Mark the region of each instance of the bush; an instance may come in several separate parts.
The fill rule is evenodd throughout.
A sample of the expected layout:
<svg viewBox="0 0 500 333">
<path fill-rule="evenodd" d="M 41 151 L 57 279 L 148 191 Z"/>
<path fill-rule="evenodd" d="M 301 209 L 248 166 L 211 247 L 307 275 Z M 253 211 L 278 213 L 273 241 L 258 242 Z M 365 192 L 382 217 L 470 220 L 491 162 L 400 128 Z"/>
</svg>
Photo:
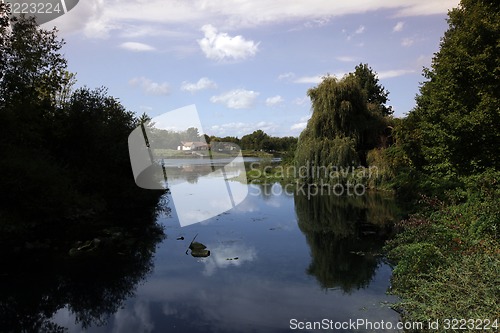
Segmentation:
<svg viewBox="0 0 500 333">
<path fill-rule="evenodd" d="M 396 226 L 400 233 L 386 244 L 389 259 L 397 263 L 393 276 L 393 292 L 401 297 L 401 301 L 397 306 L 404 309 L 404 319 L 412 321 L 442 320 L 446 318 L 497 319 L 500 306 L 500 244 L 498 236 L 498 229 L 500 218 L 498 172 L 488 171 L 482 174 L 460 179 L 463 186 L 447 191 L 443 194 L 447 199 L 442 201 L 436 198 L 423 196 L 420 201 L 424 206 L 420 213 L 400 222 Z"/>
</svg>

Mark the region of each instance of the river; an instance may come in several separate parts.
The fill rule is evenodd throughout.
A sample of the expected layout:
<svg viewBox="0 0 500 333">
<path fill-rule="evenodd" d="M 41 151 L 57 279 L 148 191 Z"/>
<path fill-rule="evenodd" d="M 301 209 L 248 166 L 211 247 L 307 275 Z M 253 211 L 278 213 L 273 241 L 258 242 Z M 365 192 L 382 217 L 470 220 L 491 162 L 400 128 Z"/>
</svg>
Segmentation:
<svg viewBox="0 0 500 333">
<path fill-rule="evenodd" d="M 391 268 L 382 255 L 383 242 L 390 235 L 390 222 L 396 218 L 397 209 L 391 196 L 367 192 L 362 195 L 342 196 L 331 194 L 310 195 L 275 184 L 248 184 L 232 179 L 225 186 L 233 195 L 232 208 L 222 207 L 209 211 L 212 215 L 194 214 L 200 221 L 191 220 L 183 227 L 179 217 L 188 211 L 196 213 L 211 202 L 219 203 L 215 181 L 227 179 L 234 170 L 208 177 L 206 166 L 184 168 L 181 163 L 172 167 L 179 172 L 175 177 L 170 171 L 171 194 L 166 194 L 163 203 L 172 209 L 159 215 L 157 221 L 164 229 L 166 237 L 161 240 L 131 243 L 135 248 L 108 256 L 72 257 L 54 257 L 50 254 L 40 258 L 33 255 L 17 262 L 13 271 L 3 276 L 4 287 L 0 296 L 2 319 L 6 327 L 20 327 L 28 331 L 59 332 L 204 332 L 267 332 L 314 331 L 357 332 L 394 332 L 400 316 L 387 305 L 396 299 L 386 294 L 390 284 Z M 211 252 L 209 256 L 197 257 L 189 248 L 193 241 Z M 180 192 L 185 198 L 178 200 Z"/>
<path fill-rule="evenodd" d="M 178 206 L 169 193 L 164 200 L 173 210 L 158 216 L 158 223 L 164 227 L 166 238 L 154 245 L 148 257 L 141 248 L 130 262 L 109 262 L 97 257 L 67 278 L 55 273 L 46 279 L 67 281 L 42 292 L 34 284 L 26 298 L 38 297 L 36 304 L 41 304 L 43 297 L 65 290 L 50 309 L 56 309 L 44 325 L 52 325 L 70 332 L 204 332 L 287 332 L 291 330 L 351 332 L 392 331 L 400 317 L 387 305 L 396 299 L 386 294 L 390 284 L 391 268 L 381 253 L 384 240 L 390 231 L 390 223 L 396 216 L 397 210 L 391 197 L 368 192 L 360 196 L 316 195 L 310 196 L 294 191 L 287 191 L 279 184 L 258 185 L 231 181 L 232 192 L 248 193 L 241 203 L 200 222 L 181 227 L 176 208 L 186 206 L 186 201 Z M 214 192 L 214 177 L 205 177 L 193 168 L 187 168 L 183 190 L 185 195 Z M 209 257 L 194 257 L 189 249 L 193 239 L 210 251 Z M 205 204 L 195 197 L 189 204 L 194 210 Z"/>
</svg>

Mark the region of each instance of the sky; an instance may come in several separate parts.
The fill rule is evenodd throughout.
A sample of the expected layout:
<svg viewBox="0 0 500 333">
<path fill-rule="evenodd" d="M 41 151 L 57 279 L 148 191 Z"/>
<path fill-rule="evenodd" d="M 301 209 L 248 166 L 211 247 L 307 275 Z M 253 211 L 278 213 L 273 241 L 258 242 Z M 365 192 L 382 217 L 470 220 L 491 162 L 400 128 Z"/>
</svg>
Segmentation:
<svg viewBox="0 0 500 333">
<path fill-rule="evenodd" d="M 340 77 L 353 71 L 357 64 L 366 63 L 377 73 L 381 84 L 390 92 L 389 99 L 397 117 L 402 117 L 414 107 L 419 85 L 423 80 L 421 68 L 430 66 L 433 54 L 439 50 L 440 40 L 447 29 L 447 11 L 458 5 L 458 0 L 161 0 L 83 0 L 66 14 L 42 26 L 47 29 L 57 27 L 66 44 L 62 51 L 68 61 L 68 70 L 77 74 L 78 85 L 93 88 L 104 86 L 130 111 L 155 117 L 170 111 L 194 104 L 199 114 L 204 134 L 241 137 L 259 129 L 273 136 L 298 136 L 305 127 L 311 114 L 311 105 L 306 91 L 321 82 L 321 77 L 328 74 Z"/>
</svg>

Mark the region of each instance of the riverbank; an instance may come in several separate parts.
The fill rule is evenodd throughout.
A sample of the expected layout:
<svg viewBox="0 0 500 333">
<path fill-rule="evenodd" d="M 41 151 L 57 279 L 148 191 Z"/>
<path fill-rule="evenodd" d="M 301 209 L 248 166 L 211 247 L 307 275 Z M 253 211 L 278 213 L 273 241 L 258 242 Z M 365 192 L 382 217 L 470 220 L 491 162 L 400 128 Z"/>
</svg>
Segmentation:
<svg viewBox="0 0 500 333">
<path fill-rule="evenodd" d="M 276 183 L 277 182 L 283 185 L 293 183 L 310 186 L 320 187 L 340 185 L 350 187 L 361 186 L 365 189 L 394 193 L 392 186 L 384 180 L 386 176 L 377 166 L 363 167 L 362 166 L 341 168 L 337 169 L 321 167 L 317 168 L 307 168 L 303 166 L 296 166 L 293 162 L 287 161 L 283 162 L 266 159 L 262 159 L 259 161 L 247 164 L 246 176 L 249 183 L 260 184 Z"/>
<path fill-rule="evenodd" d="M 387 241 L 384 252 L 394 268 L 390 293 L 400 297 L 400 301 L 391 306 L 403 315 L 401 320 L 411 322 L 437 320 L 442 322 L 448 318 L 464 318 L 490 321 L 492 330 L 500 327 L 498 312 L 500 305 L 500 244 L 499 240 L 500 210 L 498 203 L 500 196 L 500 173 L 493 170 L 477 175 L 446 181 L 415 174 L 411 179 L 409 175 L 389 175 L 387 170 L 379 163 L 378 173 L 368 173 L 367 168 L 355 168 L 344 175 L 334 174 L 334 180 L 342 184 L 349 183 L 353 186 L 362 185 L 371 190 L 393 193 L 401 204 L 402 210 L 412 213 L 394 225 L 395 236 Z M 301 181 L 293 165 L 263 161 L 249 166 L 246 174 L 248 182 L 255 184 L 294 184 Z M 322 185 L 309 184 L 318 187 Z"/>
<path fill-rule="evenodd" d="M 499 240 L 500 212 L 499 200 L 500 196 L 500 171 L 489 171 L 484 173 L 461 179 L 461 185 L 441 192 L 441 198 L 422 195 L 415 213 L 396 224 L 398 233 L 385 247 L 388 257 L 396 265 L 393 273 L 391 293 L 400 297 L 401 301 L 393 306 L 401 311 L 403 320 L 408 321 L 438 321 L 442 323 L 454 318 L 462 320 L 451 331 L 456 331 L 461 327 L 460 332 L 474 332 L 481 328 L 488 328 L 494 331 L 500 328 L 499 312 L 500 306 L 500 244 Z M 442 329 L 429 329 L 429 331 L 442 331 Z"/>
</svg>

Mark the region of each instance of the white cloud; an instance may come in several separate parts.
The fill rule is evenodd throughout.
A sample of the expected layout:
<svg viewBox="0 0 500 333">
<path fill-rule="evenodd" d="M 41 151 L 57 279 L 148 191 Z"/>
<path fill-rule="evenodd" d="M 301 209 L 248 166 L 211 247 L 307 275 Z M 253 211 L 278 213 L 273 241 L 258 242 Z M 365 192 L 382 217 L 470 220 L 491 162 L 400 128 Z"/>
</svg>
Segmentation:
<svg viewBox="0 0 500 333">
<path fill-rule="evenodd" d="M 147 113 L 148 112 L 152 111 L 153 109 L 153 107 L 144 105 L 140 105 L 139 108 L 142 111 Z"/>
<path fill-rule="evenodd" d="M 297 123 L 292 125 L 290 128 L 292 130 L 299 130 L 301 131 L 305 129 L 307 125 L 307 122 L 300 122 L 302 123 Z"/>
<path fill-rule="evenodd" d="M 274 130 L 278 127 L 272 122 L 268 122 L 262 121 L 256 124 L 256 127 L 252 132 L 255 130 L 260 129 L 269 134 L 270 134 L 269 132 Z"/>
<path fill-rule="evenodd" d="M 265 102 L 267 106 L 276 106 L 282 104 L 284 101 L 283 97 L 279 96 L 281 95 L 277 95 L 272 97 L 267 98 Z"/>
<path fill-rule="evenodd" d="M 292 72 L 286 72 L 288 73 L 283 73 L 278 76 L 278 80 L 289 80 L 295 77 L 295 74 Z"/>
<path fill-rule="evenodd" d="M 222 60 L 226 59 L 241 60 L 255 56 L 258 50 L 259 43 L 250 40 L 246 40 L 240 35 L 232 37 L 225 33 L 218 33 L 216 28 L 211 25 L 204 25 L 201 29 L 204 33 L 205 37 L 197 42 L 207 58 L 215 60 Z"/>
<path fill-rule="evenodd" d="M 214 125 L 210 127 L 210 133 L 214 135 L 222 136 L 229 135 L 237 136 L 241 136 L 252 133 L 256 130 L 260 129 L 264 131 L 268 134 L 272 134 L 270 132 L 275 130 L 278 126 L 275 123 L 262 121 L 257 123 L 252 123 L 234 122 L 218 125 Z"/>
<path fill-rule="evenodd" d="M 330 23 L 330 18 L 325 17 L 321 17 L 319 18 L 315 18 L 311 20 L 304 23 L 302 27 L 307 29 L 312 28 L 321 27 L 326 25 Z M 301 28 L 297 28 L 293 30 L 301 30 Z"/>
<path fill-rule="evenodd" d="M 411 74 L 415 73 L 415 70 L 403 69 L 401 70 L 390 70 L 378 72 L 378 75 L 377 75 L 379 79 L 385 79 L 397 77 L 404 75 Z"/>
<path fill-rule="evenodd" d="M 393 32 L 399 32 L 403 30 L 404 26 L 404 22 L 400 21 L 393 27 Z"/>
<path fill-rule="evenodd" d="M 307 125 L 308 120 L 309 120 L 311 115 L 308 115 L 301 118 L 298 123 L 293 124 L 290 128 L 290 130 L 295 131 L 301 131 L 305 129 Z"/>
<path fill-rule="evenodd" d="M 248 247 L 244 245 L 235 244 L 227 245 L 224 244 L 213 247 L 212 255 L 202 262 L 205 264 L 205 268 L 203 272 L 204 275 L 209 276 L 213 275 L 217 269 L 222 269 L 226 268 L 230 266 L 240 266 L 246 262 L 250 262 L 256 259 L 257 255 L 256 250 L 252 247 Z"/>
<path fill-rule="evenodd" d="M 381 79 L 391 78 L 408 74 L 414 73 L 416 70 L 409 70 L 403 69 L 401 70 L 390 70 L 386 71 L 378 72 L 378 78 Z M 322 82 L 323 78 L 327 75 L 317 75 L 315 76 L 306 76 L 297 78 L 292 82 L 297 83 L 318 84 Z M 340 72 L 336 72 L 333 76 L 340 79 L 348 73 Z M 300 99 L 296 99 L 297 102 Z"/>
<path fill-rule="evenodd" d="M 366 31 L 365 26 L 361 25 L 352 33 L 347 35 L 346 40 L 348 41 L 352 40 L 352 38 L 356 35 L 362 34 Z M 342 33 L 346 34 L 345 33 L 347 32 L 346 29 L 342 29 Z"/>
<path fill-rule="evenodd" d="M 328 75 L 329 74 L 322 74 L 320 75 L 299 77 L 292 82 L 297 83 L 315 84 L 319 84 L 322 81 L 324 77 Z M 336 77 L 337 78 L 341 78 L 347 73 L 342 72 L 338 72 L 332 75 Z"/>
<path fill-rule="evenodd" d="M 306 29 L 311 29 L 315 28 L 322 27 L 330 23 L 331 19 L 330 17 L 322 17 L 318 18 L 314 18 L 303 23 L 289 30 L 290 32 L 295 31 L 300 31 Z"/>
<path fill-rule="evenodd" d="M 134 303 L 133 308 L 120 308 L 114 315 L 114 327 L 113 332 L 152 332 L 155 326 L 153 320 L 151 316 L 151 307 L 149 302 L 143 300 L 139 300 Z"/>
<path fill-rule="evenodd" d="M 293 81 L 295 83 L 300 83 L 317 84 L 321 82 L 322 80 L 323 75 L 318 75 L 314 76 L 306 76 L 298 78 Z"/>
<path fill-rule="evenodd" d="M 337 58 L 336 56 L 336 60 L 343 62 L 352 62 L 356 61 L 356 58 L 355 57 L 347 56 L 338 56 Z"/>
<path fill-rule="evenodd" d="M 362 25 L 361 24 L 355 32 L 355 34 L 360 34 L 364 33 L 365 29 L 365 26 Z"/>
<path fill-rule="evenodd" d="M 96 13 L 93 18 L 88 21 L 85 25 L 84 30 L 86 37 L 93 38 L 108 38 L 111 31 L 119 29 L 119 23 L 114 23 L 106 17 L 100 16 Z"/>
<path fill-rule="evenodd" d="M 415 62 L 417 68 L 428 67 L 430 67 L 432 62 L 433 55 L 420 55 Z"/>
<path fill-rule="evenodd" d="M 127 38 L 157 37 L 172 38 L 180 39 L 193 38 L 195 37 L 195 35 L 184 31 L 171 30 L 166 28 L 160 24 L 150 24 L 146 23 L 140 26 L 132 25 L 123 25 L 120 31 L 120 37 Z"/>
<path fill-rule="evenodd" d="M 120 45 L 121 48 L 132 51 L 137 52 L 146 52 L 153 51 L 156 49 L 155 48 L 147 44 L 135 42 L 125 42 Z"/>
<path fill-rule="evenodd" d="M 167 82 L 159 83 L 153 82 L 153 81 L 144 77 L 137 77 L 137 78 L 130 79 L 129 84 L 133 86 L 140 86 L 146 94 L 155 95 L 168 95 L 170 91 L 170 88 Z"/>
<path fill-rule="evenodd" d="M 438 14 L 446 14 L 448 10 L 458 5 L 459 0 L 392 0 L 380 1 L 358 0 L 339 0 L 335 1 L 315 0 L 274 0 L 272 7 L 267 0 L 250 0 L 228 1 L 213 0 L 193 1 L 172 0 L 168 1 L 160 0 L 141 1 L 133 0 L 121 0 L 118 6 L 115 1 L 91 0 L 81 1 L 73 10 L 54 21 L 64 33 L 83 29 L 87 37 L 92 38 L 106 37 L 113 31 L 123 31 L 124 27 L 135 25 L 139 27 L 147 23 L 180 26 L 178 25 L 199 26 L 207 22 L 211 22 L 228 29 L 260 26 L 270 24 L 278 24 L 284 22 L 309 22 L 305 26 L 320 26 L 328 23 L 332 18 L 348 15 L 365 13 L 385 9 L 393 10 L 395 17 L 431 15 Z M 51 28 L 53 23 L 49 23 Z"/>
<path fill-rule="evenodd" d="M 213 96 L 209 99 L 213 103 L 218 103 L 226 105 L 226 107 L 234 109 L 246 109 L 252 107 L 259 93 L 254 91 L 241 89 L 235 89 L 230 91 L 229 91 L 217 96 Z"/>
<path fill-rule="evenodd" d="M 411 2 L 408 6 L 401 6 L 405 8 L 400 9 L 396 15 L 397 17 L 414 16 L 430 15 L 439 14 L 445 14 L 448 10 L 458 6 L 460 0 L 445 0 L 435 1 L 431 0 L 425 1 L 418 1 L 416 0 Z"/>
<path fill-rule="evenodd" d="M 404 38 L 401 43 L 401 45 L 405 47 L 409 47 L 414 44 L 415 40 L 412 38 Z"/>
<path fill-rule="evenodd" d="M 177 0 L 169 1 L 156 0 L 146 1 L 126 0 L 120 1 L 119 6 L 115 1 L 93 0 L 96 4 L 94 7 L 94 11 L 91 16 L 87 18 L 87 23 L 84 29 L 85 35 L 90 38 L 101 37 L 108 37 L 111 31 L 122 31 L 126 27 L 135 26 L 139 29 L 144 23 L 177 24 L 198 21 L 205 16 L 195 4 Z"/>
<path fill-rule="evenodd" d="M 193 93 L 202 90 L 209 89 L 213 89 L 217 88 L 217 84 L 209 79 L 205 77 L 201 77 L 196 83 L 183 82 L 181 86 L 181 90 L 186 91 Z"/>
<path fill-rule="evenodd" d="M 213 131 L 217 131 L 219 133 L 225 133 L 227 129 L 228 130 L 239 130 L 244 129 L 249 127 L 249 125 L 245 123 L 241 122 L 231 122 L 233 123 L 228 123 L 219 125 L 215 125 L 211 126 L 211 130 Z"/>
<path fill-rule="evenodd" d="M 65 35 L 73 33 L 77 31 L 84 30 L 89 23 L 97 20 L 104 6 L 104 2 L 101 0 L 88 0 L 84 1 L 79 1 L 78 5 L 65 14 L 53 21 L 49 21 L 41 26 L 45 29 L 52 29 L 55 24 L 60 32 L 57 36 L 62 37 Z M 96 33 L 92 38 L 105 37 L 102 34 Z"/>
<path fill-rule="evenodd" d="M 299 98 L 294 99 L 293 103 L 297 105 L 302 105 L 306 103 L 309 99 L 309 97 L 307 96 L 303 96 L 305 97 Z"/>
</svg>

